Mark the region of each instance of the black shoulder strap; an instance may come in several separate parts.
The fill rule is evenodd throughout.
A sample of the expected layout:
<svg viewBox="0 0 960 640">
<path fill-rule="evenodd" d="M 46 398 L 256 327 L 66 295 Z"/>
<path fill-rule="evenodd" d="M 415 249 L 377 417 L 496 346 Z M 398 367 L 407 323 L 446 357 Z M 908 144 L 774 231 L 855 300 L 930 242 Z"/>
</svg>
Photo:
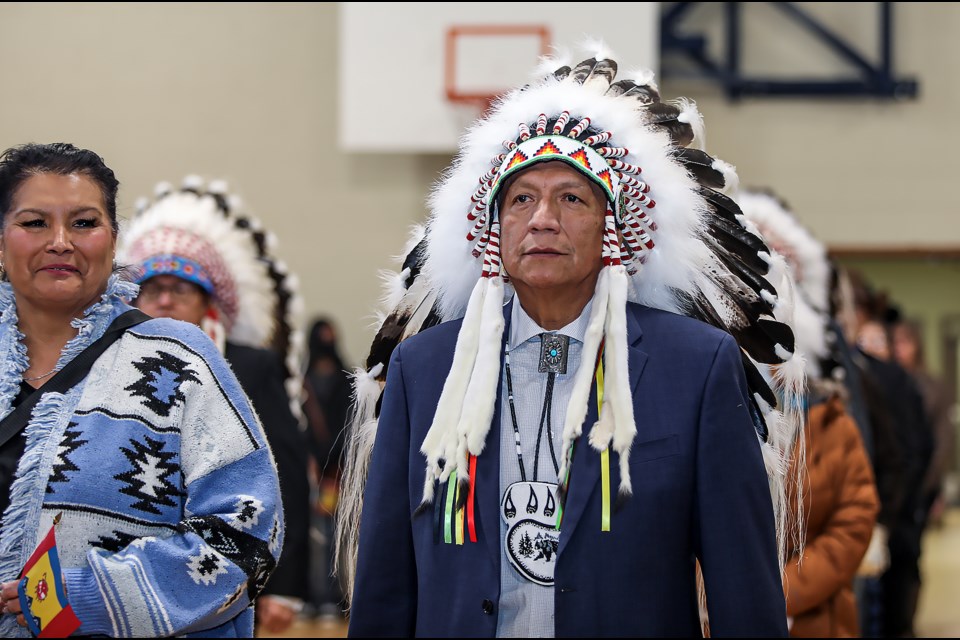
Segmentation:
<svg viewBox="0 0 960 640">
<path fill-rule="evenodd" d="M 37 390 L 0 422 L 0 448 L 27 425 L 33 409 L 43 394 L 50 392 L 62 393 L 71 388 L 86 376 L 94 362 L 129 328 L 152 318 L 138 309 L 131 309 L 118 316 L 111 324 L 100 338 L 92 343 L 65 366 L 41 388 Z"/>
</svg>

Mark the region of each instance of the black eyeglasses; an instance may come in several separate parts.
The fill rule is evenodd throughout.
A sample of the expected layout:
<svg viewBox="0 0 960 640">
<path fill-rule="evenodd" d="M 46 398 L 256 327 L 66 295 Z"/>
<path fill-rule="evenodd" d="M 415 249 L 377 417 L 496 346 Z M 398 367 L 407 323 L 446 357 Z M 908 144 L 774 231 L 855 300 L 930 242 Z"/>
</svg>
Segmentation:
<svg viewBox="0 0 960 640">
<path fill-rule="evenodd" d="M 139 294 L 139 298 L 149 301 L 159 299 L 163 293 L 168 293 L 173 300 L 178 301 L 186 301 L 194 299 L 202 295 L 203 293 L 202 289 L 194 284 L 184 280 L 180 280 L 171 285 L 167 286 L 160 283 L 149 280 L 141 285 Z"/>
</svg>

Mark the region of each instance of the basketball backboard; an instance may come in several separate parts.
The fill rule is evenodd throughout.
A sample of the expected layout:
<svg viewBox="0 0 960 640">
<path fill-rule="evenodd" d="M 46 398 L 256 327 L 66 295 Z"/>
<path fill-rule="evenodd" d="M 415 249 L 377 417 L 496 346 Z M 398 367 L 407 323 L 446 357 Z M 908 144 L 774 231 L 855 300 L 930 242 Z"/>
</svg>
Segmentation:
<svg viewBox="0 0 960 640">
<path fill-rule="evenodd" d="M 342 150 L 356 152 L 454 153 L 460 135 L 482 112 L 491 96 L 529 81 L 541 55 L 554 52 L 554 47 L 579 55 L 585 42 L 600 40 L 632 70 L 643 68 L 658 71 L 659 3 L 609 3 L 603 4 L 537 3 L 391 3 L 340 2 L 339 139 Z"/>
</svg>

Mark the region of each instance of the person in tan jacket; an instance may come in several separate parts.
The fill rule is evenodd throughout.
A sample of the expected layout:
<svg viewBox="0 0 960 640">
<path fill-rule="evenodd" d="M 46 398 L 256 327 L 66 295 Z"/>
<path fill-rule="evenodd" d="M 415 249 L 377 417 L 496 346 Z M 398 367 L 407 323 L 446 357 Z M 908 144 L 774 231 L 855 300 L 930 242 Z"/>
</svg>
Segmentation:
<svg viewBox="0 0 960 640">
<path fill-rule="evenodd" d="M 795 548 L 785 567 L 784 586 L 791 637 L 859 637 L 857 608 L 852 585 L 853 579 L 870 542 L 879 507 L 873 472 L 856 425 L 846 412 L 839 396 L 835 395 L 810 407 L 807 424 L 807 466 L 802 495 L 806 528 L 806 542 L 801 555 Z"/>
</svg>

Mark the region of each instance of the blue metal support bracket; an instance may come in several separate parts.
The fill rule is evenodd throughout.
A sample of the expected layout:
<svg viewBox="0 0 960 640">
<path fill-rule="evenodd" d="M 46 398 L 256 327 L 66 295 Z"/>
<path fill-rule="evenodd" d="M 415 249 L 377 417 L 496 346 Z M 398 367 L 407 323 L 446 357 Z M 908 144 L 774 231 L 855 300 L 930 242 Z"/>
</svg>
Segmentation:
<svg viewBox="0 0 960 640">
<path fill-rule="evenodd" d="M 692 2 L 678 2 L 667 5 L 661 16 L 661 77 L 688 75 L 669 65 L 670 54 L 682 54 L 699 70 L 696 75 L 712 79 L 720 84 L 730 99 L 735 100 L 748 96 L 787 96 L 800 97 L 823 96 L 846 97 L 869 97 L 883 99 L 916 98 L 919 83 L 913 78 L 896 78 L 893 73 L 893 10 L 891 2 L 879 2 L 879 63 L 874 65 L 838 35 L 793 2 L 768 2 L 817 37 L 840 57 L 857 70 L 849 79 L 795 79 L 785 80 L 769 77 L 748 77 L 741 71 L 742 61 L 741 27 L 743 6 L 756 3 L 724 2 L 725 46 L 725 60 L 716 61 L 709 57 L 706 36 L 680 33 L 680 23 L 698 5 L 714 5 L 718 3 Z"/>
</svg>

